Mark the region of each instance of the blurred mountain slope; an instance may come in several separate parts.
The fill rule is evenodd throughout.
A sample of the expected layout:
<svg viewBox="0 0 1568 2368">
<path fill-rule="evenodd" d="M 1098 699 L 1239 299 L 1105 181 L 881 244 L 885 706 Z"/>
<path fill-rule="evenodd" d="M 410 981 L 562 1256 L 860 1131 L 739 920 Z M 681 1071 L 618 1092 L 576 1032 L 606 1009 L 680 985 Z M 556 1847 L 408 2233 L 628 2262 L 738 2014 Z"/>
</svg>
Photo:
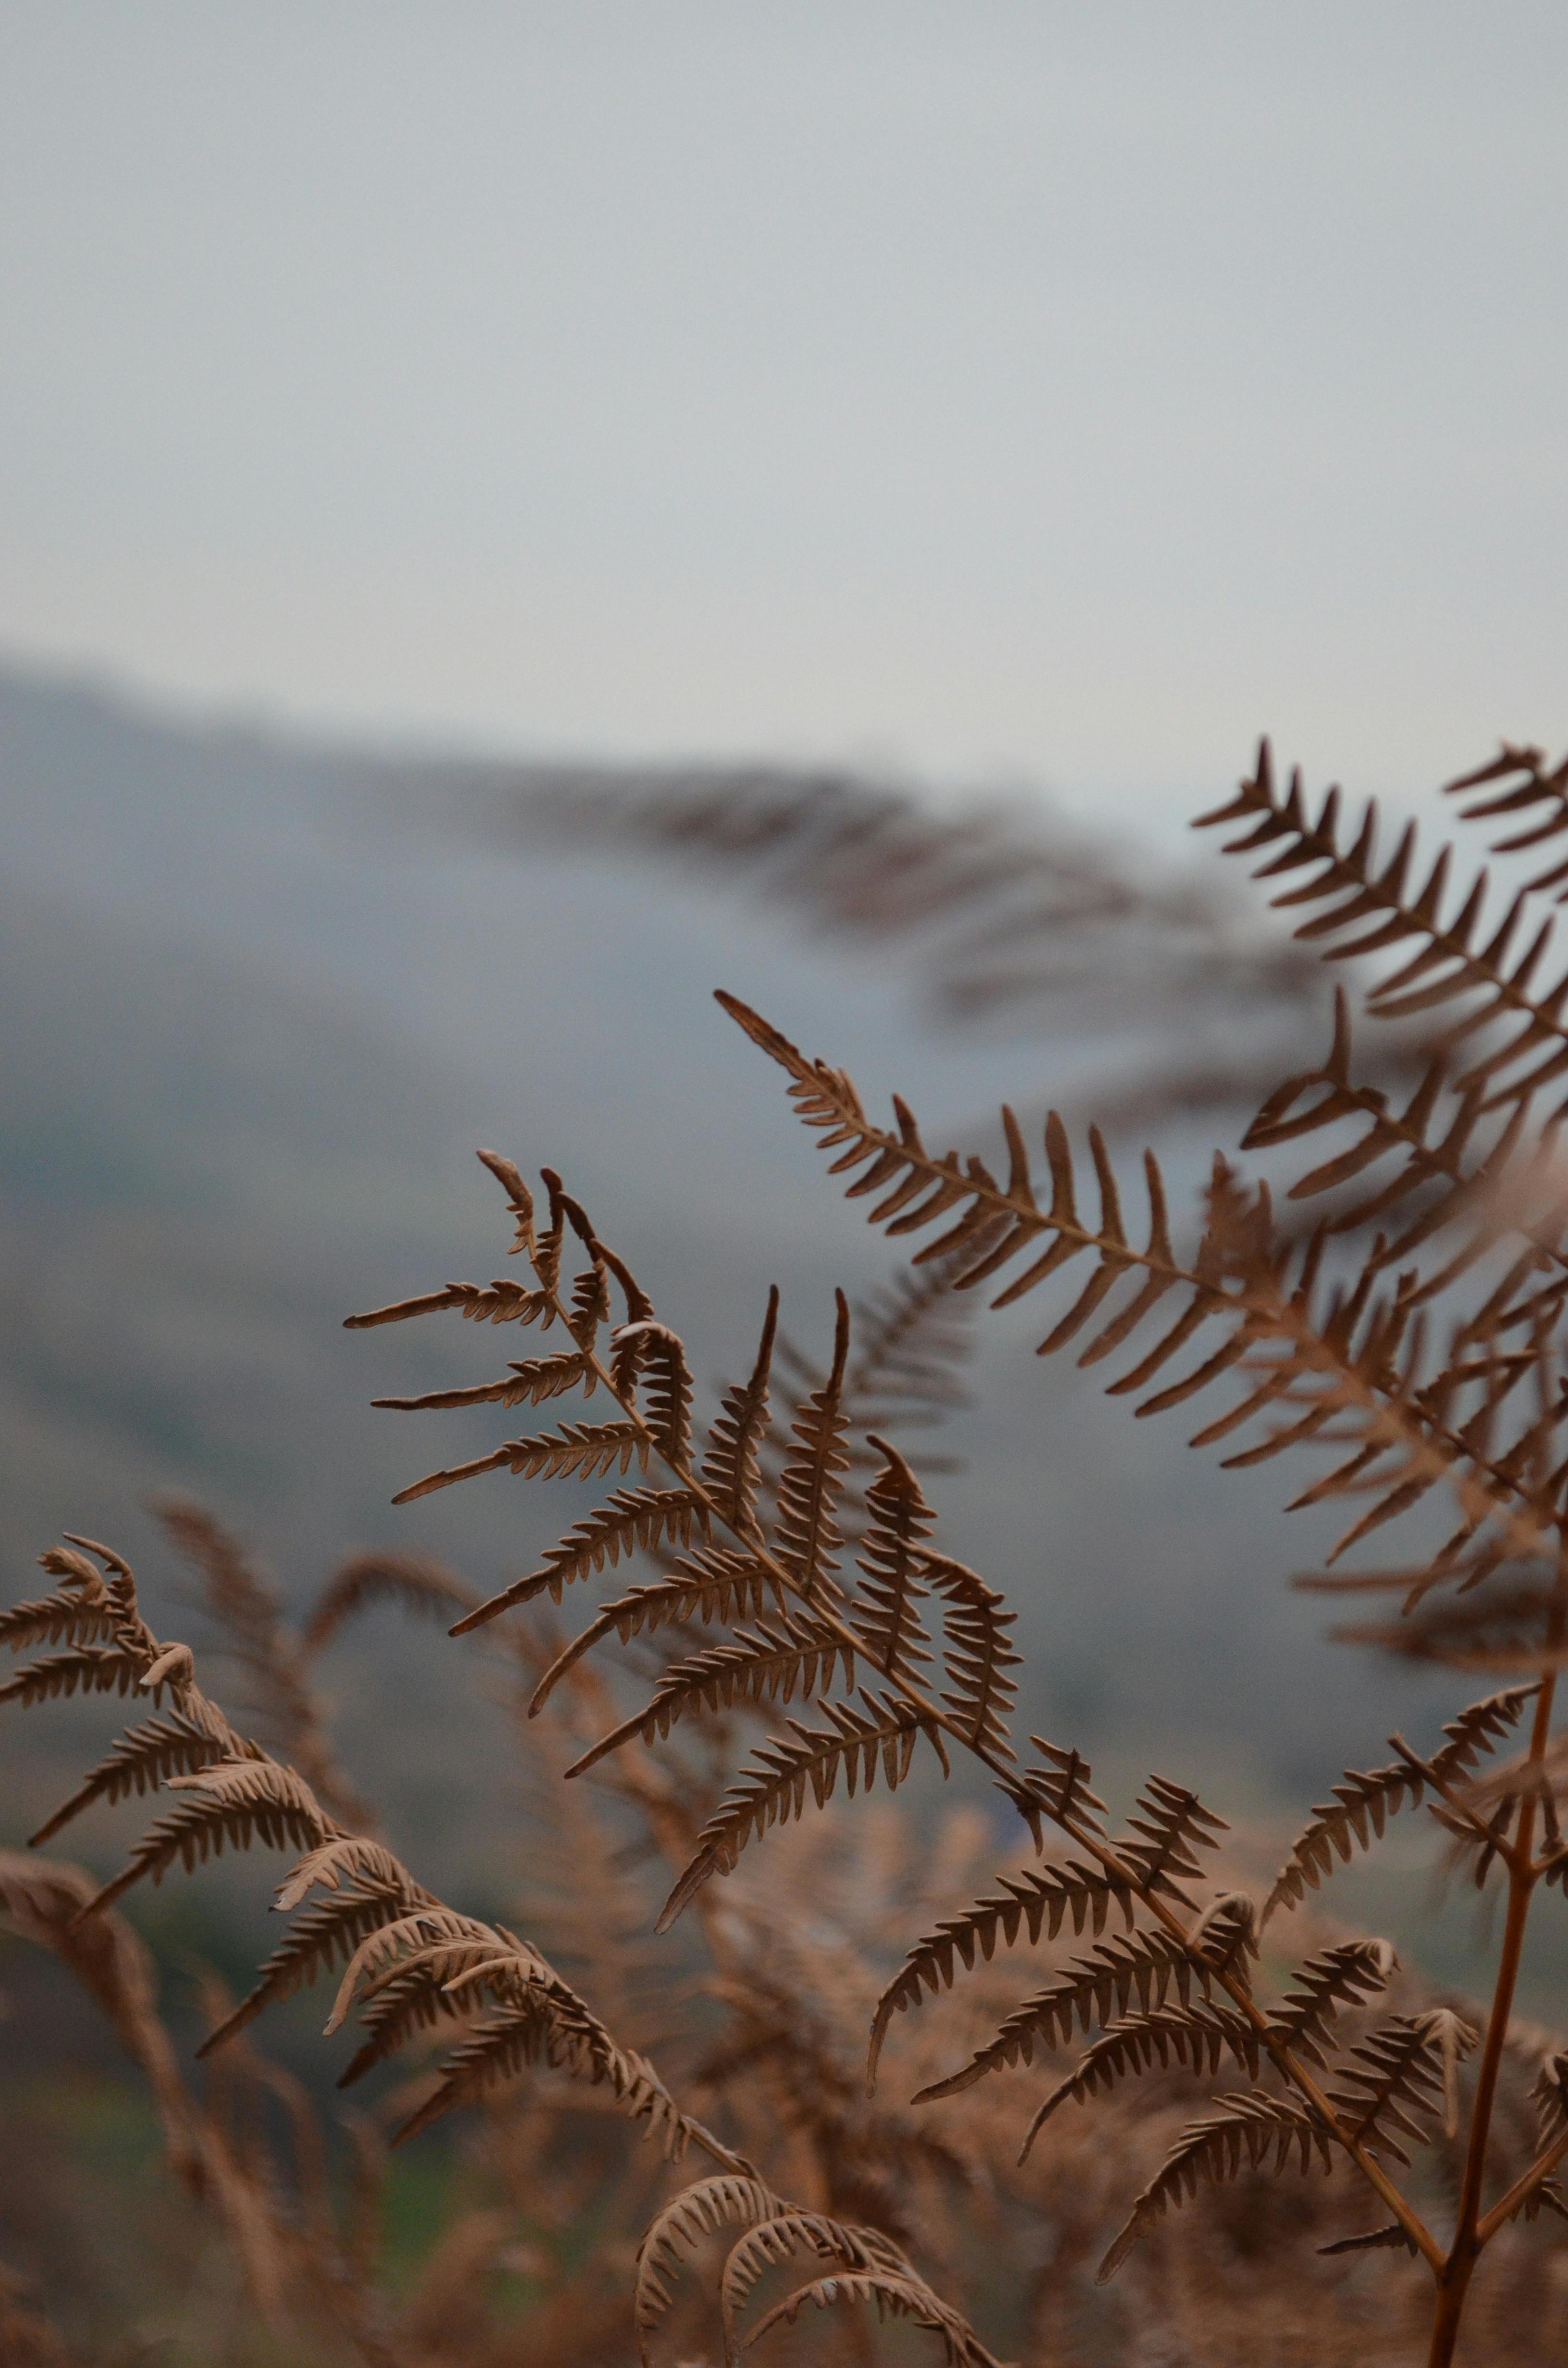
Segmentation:
<svg viewBox="0 0 1568 2368">
<path fill-rule="evenodd" d="M 869 1099 L 897 1085 L 937 1133 L 971 1140 L 976 1113 L 1055 1090 L 1076 1049 L 1005 1026 L 978 1042 L 929 1036 L 872 959 L 798 941 L 787 922 L 657 869 L 405 826 L 377 788 L 407 780 L 407 763 L 164 718 L 102 689 L 0 673 L 0 964 L 8 1061 L 0 1112 L 0 1394 L 8 1520 L 0 1553 L 14 1590 L 39 1544 L 64 1525 L 114 1537 L 160 1568 L 143 1503 L 170 1488 L 207 1497 L 268 1554 L 298 1601 L 349 1547 L 375 1543 L 441 1553 L 487 1588 L 526 1565 L 572 1497 L 488 1481 L 395 1511 L 387 1499 L 410 1475 L 506 1436 L 516 1418 L 378 1416 L 369 1397 L 488 1376 L 506 1350 L 464 1326 L 344 1336 L 344 1312 L 496 1267 L 504 1237 L 494 1187 L 471 1157 L 479 1142 L 560 1167 L 690 1340 L 704 1379 L 740 1367 L 767 1281 L 780 1281 L 792 1330 L 820 1343 L 835 1281 L 860 1289 L 886 1271 L 887 1254 L 824 1179 L 769 1072 L 709 999 L 722 982 L 858 1076 Z M 1246 1781 L 1316 1783 L 1380 1741 L 1369 1671 L 1317 1640 L 1322 1613 L 1281 1584 L 1313 1543 L 1279 1531 L 1278 1473 L 1226 1478 L 1187 1452 L 1178 1419 L 1135 1425 L 1071 1370 L 1036 1362 L 1039 1313 L 985 1325 L 973 1412 L 954 1428 L 968 1469 L 938 1489 L 953 1547 L 1013 1590 L 1038 1673 L 1028 1722 L 1251 1771 Z M 434 1752 L 399 1780 L 438 1798 L 457 1649 L 386 1639 L 353 1708 L 371 1748 L 383 1675 Z M 1199 1173 L 1197 1138 L 1173 1166 L 1178 1189 Z M 1419 1726 L 1432 1691 L 1412 1684 L 1402 1714 Z"/>
</svg>

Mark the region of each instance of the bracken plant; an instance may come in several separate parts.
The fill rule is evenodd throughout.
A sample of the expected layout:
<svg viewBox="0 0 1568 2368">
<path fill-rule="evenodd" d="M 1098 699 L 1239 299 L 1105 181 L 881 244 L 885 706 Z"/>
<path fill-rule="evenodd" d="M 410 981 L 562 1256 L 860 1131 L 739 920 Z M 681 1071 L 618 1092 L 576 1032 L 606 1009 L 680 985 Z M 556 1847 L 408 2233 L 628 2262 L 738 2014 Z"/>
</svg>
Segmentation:
<svg viewBox="0 0 1568 2368">
<path fill-rule="evenodd" d="M 840 1293 L 830 1363 L 814 1372 L 782 1344 L 771 1293 L 751 1369 L 699 1428 L 687 1347 L 554 1172 L 536 1193 L 506 1157 L 480 1154 L 507 1198 L 518 1274 L 444 1288 L 347 1319 L 364 1328 L 442 1312 L 539 1336 L 497 1380 L 386 1404 L 457 1411 L 582 1400 L 581 1411 L 415 1481 L 399 1502 L 494 1473 L 612 1484 L 530 1572 L 483 1603 L 418 1565 L 352 1565 L 299 1639 L 222 1536 L 192 1511 L 171 1517 L 270 1706 L 267 1739 L 242 1732 L 199 1685 L 191 1649 L 151 1633 L 125 1561 L 80 1537 L 43 1555 L 54 1591 L 0 1618 L 12 1647 L 46 1646 L 3 1691 L 17 1705 L 78 1692 L 151 1692 L 156 1713 L 126 1732 L 37 1839 L 92 1804 L 156 1790 L 173 1800 L 108 1884 L 7 1859 L 4 1896 L 17 1925 L 62 1952 L 104 2003 L 152 2080 L 177 2168 L 223 2214 L 265 2297 L 304 2259 L 353 2348 L 375 2360 L 428 2356 L 364 2286 L 351 2245 L 305 2237 L 189 2090 L 157 2025 L 133 1939 L 111 1911 L 132 1885 L 259 1841 L 293 1856 L 278 1901 L 295 1919 L 247 1998 L 216 2015 L 203 2053 L 220 2063 L 265 2009 L 331 1970 L 340 1975 L 329 2031 L 357 2012 L 363 2035 L 349 2078 L 435 2039 L 451 2044 L 412 2089 L 403 2138 L 461 2105 L 587 2091 L 641 2124 L 665 2157 L 705 2157 L 702 2178 L 665 2196 L 637 2248 L 625 2306 L 644 2363 L 820 2339 L 866 2359 L 874 2320 L 908 2321 L 956 2368 L 993 2357 L 931 2268 L 931 2218 L 909 2208 L 910 2181 L 963 2169 L 954 2101 L 989 2082 L 1018 2111 L 1017 2146 L 1038 2168 L 1079 2111 L 1112 2114 L 1113 2165 L 1157 2129 L 1166 2150 L 1103 2234 L 1102 2282 L 1192 2213 L 1203 2190 L 1328 2178 L 1365 2208 L 1324 2254 L 1389 2253 L 1385 2333 L 1278 2358 L 1404 2358 L 1424 2291 L 1431 2368 L 1454 2360 L 1463 2327 L 1496 2328 L 1485 2258 L 1497 2246 L 1544 2358 L 1568 2329 L 1553 2250 L 1568 2146 L 1568 2048 L 1515 2013 L 1527 1919 L 1567 1869 L 1568 1738 L 1552 1722 L 1568 1618 L 1567 1174 L 1557 1155 L 1568 1069 L 1568 973 L 1549 980 L 1552 900 L 1568 900 L 1568 768 L 1516 746 L 1451 786 L 1466 821 L 1506 819 L 1499 852 L 1550 851 L 1498 915 L 1485 880 L 1450 889 L 1449 848 L 1421 866 L 1412 828 L 1381 859 L 1374 810 L 1345 827 L 1335 791 L 1313 815 L 1297 778 L 1280 792 L 1267 747 L 1236 797 L 1212 815 L 1326 960 L 1357 959 L 1368 1018 L 1402 1024 L 1408 1096 L 1360 1076 L 1343 994 L 1326 1058 L 1272 1090 L 1242 1142 L 1244 1155 L 1328 1137 L 1283 1196 L 1216 1156 L 1194 1240 L 1171 1221 L 1160 1165 L 1145 1154 L 1136 1219 L 1097 1129 L 1083 1162 L 1053 1113 L 1038 1153 L 1005 1110 L 1006 1175 L 974 1156 L 933 1152 L 903 1101 L 879 1123 L 848 1079 L 722 994 L 874 1225 L 922 1243 L 910 1278 L 858 1322 Z M 1142 1417 L 1219 1397 L 1193 1438 L 1235 1469 L 1300 1451 L 1327 1459 L 1293 1503 L 1345 1502 L 1348 1522 L 1315 1581 L 1379 1607 L 1346 1634 L 1393 1654 L 1473 1672 L 1489 1689 L 1443 1731 L 1335 1784 L 1261 1901 L 1220 1870 L 1224 1822 L 1180 1782 L 1153 1773 L 1119 1831 L 1072 1742 L 1014 1734 L 1020 1662 L 1004 1595 L 940 1543 L 922 1470 L 887 1434 L 936 1395 L 961 1294 L 987 1291 L 994 1307 L 1056 1292 L 1040 1353 L 1074 1349 Z M 507 1622 L 532 1712 L 579 1736 L 566 1778 L 613 1769 L 670 1884 L 656 1930 L 695 1912 L 733 2021 L 689 2073 L 711 2127 L 526 1937 L 447 1906 L 378 1839 L 321 1735 L 310 1656 L 365 1600 L 390 1591 L 460 1615 L 454 1634 Z M 933 1916 L 870 2009 L 860 2098 L 819 2016 L 800 1853 L 774 1830 L 961 1755 L 981 1763 L 1033 1851 L 970 1903 Z M 1415 1986 L 1385 1941 L 1313 1928 L 1284 1978 L 1265 1980 L 1310 1892 L 1420 1805 L 1441 1827 L 1446 1862 L 1503 1900 L 1491 2000 L 1472 2008 Z M 900 2108 L 873 2099 L 885 2044 L 926 2002 L 1023 1948 L 1044 1959 L 1038 1985 Z M 1392 1568 L 1345 1568 L 1344 1556 L 1408 1516 L 1423 1545 Z M 789 1861 L 766 1951 L 748 1855 L 764 1844 Z M 624 1717 L 588 1662 L 616 1649 L 651 1687 Z M 570 1639 L 539 1615 L 610 1573 L 608 1596 Z M 1154 2305 L 1218 2358 L 1173 2270 Z M 1069 2335 L 1031 2305 L 1037 2358 L 1069 2358 Z M 593 2357 L 616 2357 L 614 2322 L 598 2325 Z M 773 1728 L 733 1765 L 751 1721 Z"/>
</svg>

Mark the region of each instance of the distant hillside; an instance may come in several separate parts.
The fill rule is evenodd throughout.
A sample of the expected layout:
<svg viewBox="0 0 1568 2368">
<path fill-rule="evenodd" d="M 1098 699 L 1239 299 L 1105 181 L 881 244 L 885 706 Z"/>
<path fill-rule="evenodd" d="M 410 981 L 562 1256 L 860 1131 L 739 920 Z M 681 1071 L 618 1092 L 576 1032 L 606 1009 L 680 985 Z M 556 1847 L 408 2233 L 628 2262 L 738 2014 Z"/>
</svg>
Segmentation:
<svg viewBox="0 0 1568 2368">
<path fill-rule="evenodd" d="M 767 1281 L 783 1284 L 792 1329 L 820 1339 L 834 1281 L 859 1287 L 886 1270 L 887 1254 L 823 1179 L 768 1072 L 709 999 L 721 982 L 749 996 L 881 1096 L 896 1084 L 940 1130 L 1052 1087 L 1038 1040 L 967 1044 L 926 1037 L 869 962 L 802 947 L 784 923 L 674 878 L 556 853 L 513 856 L 397 824 L 372 794 L 381 759 L 167 719 L 97 689 L 0 674 L 0 963 L 8 1060 L 0 1122 L 0 1380 L 6 1520 L 0 1557 L 14 1588 L 39 1545 L 63 1525 L 117 1537 L 157 1562 L 142 1505 L 159 1489 L 199 1494 L 259 1543 L 300 1595 L 348 1547 L 380 1541 L 444 1553 L 488 1585 L 532 1554 L 553 1505 L 498 1479 L 394 1511 L 395 1486 L 453 1452 L 453 1429 L 370 1412 L 371 1395 L 490 1372 L 496 1342 L 458 1326 L 346 1337 L 342 1314 L 449 1277 L 494 1271 L 502 1243 L 495 1192 L 470 1156 L 480 1141 L 562 1167 L 716 1378 L 743 1357 Z M 1317 1643 L 1320 1612 L 1281 1584 L 1312 1543 L 1279 1531 L 1278 1474 L 1227 1478 L 1187 1453 L 1178 1420 L 1135 1426 L 1075 1374 L 1036 1362 L 1037 1315 L 988 1325 L 974 1383 L 982 1405 L 955 1432 L 970 1468 L 940 1491 L 954 1547 L 1006 1580 L 1023 1607 L 1045 1690 L 1030 1715 L 1131 1748 L 1145 1735 L 1196 1764 L 1231 1757 L 1265 1791 L 1281 1778 L 1315 1784 L 1381 1739 L 1358 1663 Z M 385 1645 L 386 1666 L 438 1722 L 455 1700 L 439 1647 Z M 400 1782 L 433 1804 L 439 1769 L 427 1759 Z M 506 1432 L 470 1417 L 472 1452 Z"/>
</svg>

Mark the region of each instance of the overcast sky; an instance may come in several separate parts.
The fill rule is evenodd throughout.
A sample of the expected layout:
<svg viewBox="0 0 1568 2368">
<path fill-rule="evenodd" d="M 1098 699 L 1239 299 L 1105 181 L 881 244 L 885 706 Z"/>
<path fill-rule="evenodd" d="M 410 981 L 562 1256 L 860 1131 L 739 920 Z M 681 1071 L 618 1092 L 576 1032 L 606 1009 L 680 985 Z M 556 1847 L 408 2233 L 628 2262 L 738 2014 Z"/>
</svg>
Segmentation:
<svg viewBox="0 0 1568 2368">
<path fill-rule="evenodd" d="M 562 0 L 0 0 L 0 649 L 112 669 L 147 688 L 289 715 L 556 751 L 767 753 L 892 761 L 939 779 L 1033 779 L 1066 798 L 1176 809 L 1233 778 L 1258 729 L 1356 788 L 1417 788 L 1511 735 L 1568 742 L 1568 6 L 1546 5 L 1176 5 Z"/>
</svg>

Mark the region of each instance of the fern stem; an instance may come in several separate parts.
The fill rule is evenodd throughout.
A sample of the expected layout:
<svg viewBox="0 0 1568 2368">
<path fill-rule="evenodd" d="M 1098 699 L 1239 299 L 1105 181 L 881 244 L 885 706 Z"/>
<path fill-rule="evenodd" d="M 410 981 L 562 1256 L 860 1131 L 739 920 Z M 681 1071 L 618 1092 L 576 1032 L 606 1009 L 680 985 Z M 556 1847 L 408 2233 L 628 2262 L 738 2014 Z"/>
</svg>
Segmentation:
<svg viewBox="0 0 1568 2368">
<path fill-rule="evenodd" d="M 1528 1789 L 1521 1798 L 1508 1878 L 1508 1907 L 1483 2050 L 1480 2064 L 1456 2227 L 1449 2253 L 1440 2268 L 1428 2368 L 1450 2368 L 1470 2281 L 1483 2246 L 1509 2216 L 1507 2196 L 1483 2224 L 1479 2207 L 1499 2072 L 1510 2022 L 1530 1903 L 1539 1874 L 1532 1862 L 1537 1799 Z M 1537 1700 L 1527 1764 L 1537 1766 L 1544 1757 L 1550 1732 L 1556 1679 L 1548 1671 Z M 1526 2192 L 1551 2167 L 1550 2159 L 1544 2167 L 1535 2166 L 1520 2184 Z M 1560 1611 L 1553 1617 L 1551 1643 L 1560 1643 L 1563 1622 Z"/>
</svg>

